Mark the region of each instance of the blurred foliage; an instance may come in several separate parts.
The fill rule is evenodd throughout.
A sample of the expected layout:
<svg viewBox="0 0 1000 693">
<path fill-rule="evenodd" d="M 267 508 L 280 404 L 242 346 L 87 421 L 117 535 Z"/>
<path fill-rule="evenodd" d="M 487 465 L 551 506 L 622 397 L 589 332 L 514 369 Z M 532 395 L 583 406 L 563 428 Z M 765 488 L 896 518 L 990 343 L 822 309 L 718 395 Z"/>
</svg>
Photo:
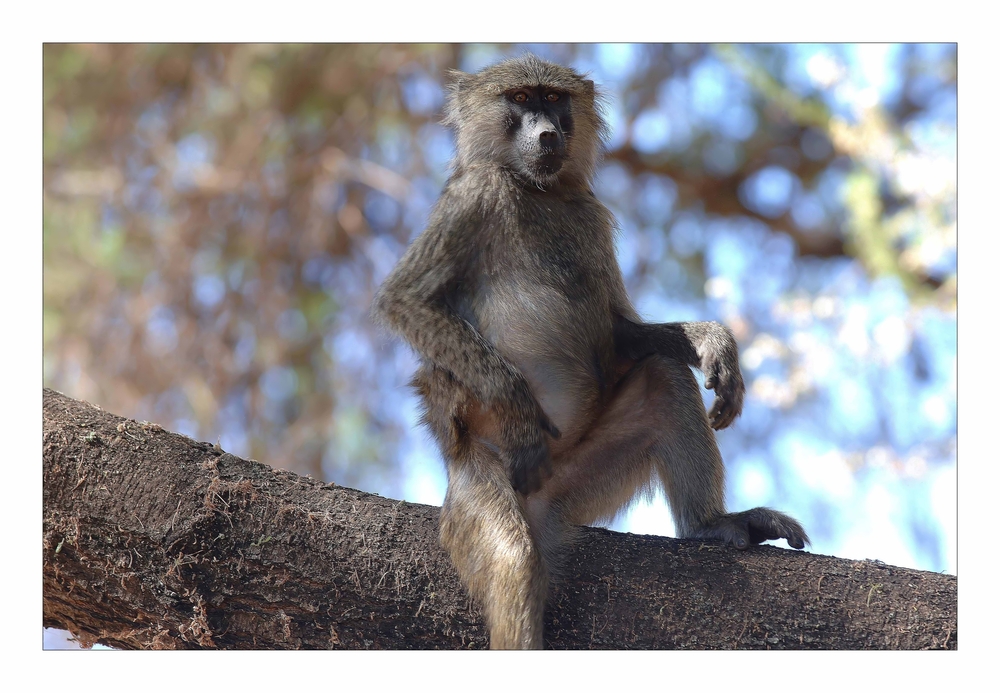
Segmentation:
<svg viewBox="0 0 1000 693">
<path fill-rule="evenodd" d="M 391 438 L 369 414 L 379 407 L 371 397 L 378 374 L 371 357 L 345 356 L 338 343 L 370 339 L 364 317 L 376 282 L 372 274 L 410 235 L 400 211 L 413 194 L 410 181 L 428 176 L 422 156 L 398 156 L 401 141 L 416 142 L 431 113 L 413 114 L 402 105 L 405 80 L 437 73 L 454 62 L 454 49 L 446 47 L 228 45 L 224 46 L 50 45 L 45 49 L 45 361 L 47 382 L 116 411 L 160 421 L 272 463 L 324 478 L 323 459 L 329 447 L 347 445 L 351 463 L 392 466 Z M 397 152 L 394 170 L 375 163 Z M 347 467 L 338 481 L 358 483 Z M 379 236 L 399 237 L 390 247 Z"/>
<path fill-rule="evenodd" d="M 44 48 L 44 359 L 46 384 L 124 415 L 150 420 L 274 465 L 393 496 L 432 501 L 441 488 L 432 447 L 416 428 L 416 405 L 405 383 L 416 362 L 406 348 L 378 336 L 366 315 L 373 292 L 422 226 L 447 174 L 453 138 L 439 123 L 448 68 L 473 70 L 525 48 L 478 45 L 49 45 Z M 955 476 L 955 46 L 616 45 L 528 46 L 545 57 L 590 72 L 604 90 L 613 134 L 595 192 L 616 212 L 622 228 L 619 257 L 637 307 L 650 320 L 719 319 L 732 326 L 741 344 L 750 397 L 742 420 L 719 437 L 730 471 L 733 505 L 771 503 L 800 517 L 824 553 L 866 551 L 862 538 L 892 523 L 899 536 L 878 558 L 937 569 L 954 567 L 954 528 L 937 524 L 941 473 Z M 432 477 L 428 492 L 414 474 Z"/>
</svg>

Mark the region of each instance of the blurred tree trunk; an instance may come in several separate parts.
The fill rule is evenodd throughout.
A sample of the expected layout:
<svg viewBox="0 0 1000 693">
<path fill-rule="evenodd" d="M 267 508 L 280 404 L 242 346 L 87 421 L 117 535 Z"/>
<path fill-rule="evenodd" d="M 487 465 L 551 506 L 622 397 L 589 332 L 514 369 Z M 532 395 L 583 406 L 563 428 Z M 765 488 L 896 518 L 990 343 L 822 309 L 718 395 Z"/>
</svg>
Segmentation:
<svg viewBox="0 0 1000 693">
<path fill-rule="evenodd" d="M 151 424 L 124 419 L 46 389 L 43 404 L 44 541 L 44 625 L 71 630 L 84 644 L 98 642 L 120 648 L 478 648 L 489 644 L 479 611 L 471 605 L 437 539 L 437 508 L 396 501 L 305 478 L 236 457 Z M 957 578 L 951 576 L 766 547 L 740 552 L 717 545 L 588 529 L 570 558 L 547 615 L 547 645 L 552 648 L 893 649 L 956 648 Z"/>
</svg>

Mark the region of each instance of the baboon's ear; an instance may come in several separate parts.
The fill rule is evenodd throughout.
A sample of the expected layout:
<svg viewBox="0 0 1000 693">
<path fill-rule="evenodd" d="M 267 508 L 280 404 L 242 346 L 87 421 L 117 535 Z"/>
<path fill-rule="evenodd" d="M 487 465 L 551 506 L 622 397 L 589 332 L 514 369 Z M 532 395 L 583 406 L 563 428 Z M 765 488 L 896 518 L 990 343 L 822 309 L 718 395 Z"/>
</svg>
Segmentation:
<svg viewBox="0 0 1000 693">
<path fill-rule="evenodd" d="M 593 96 L 595 92 L 595 84 L 593 80 L 584 80 L 585 94 L 589 96 Z"/>
<path fill-rule="evenodd" d="M 449 87 L 455 92 L 468 82 L 472 75 L 469 74 L 456 69 L 451 69 L 447 71 L 447 79 Z"/>
<path fill-rule="evenodd" d="M 448 70 L 446 74 L 446 80 L 447 84 L 446 93 L 446 99 L 443 122 L 446 126 L 457 127 L 459 120 L 459 113 L 461 109 L 459 94 L 465 91 L 472 79 L 472 75 L 458 70 Z"/>
</svg>

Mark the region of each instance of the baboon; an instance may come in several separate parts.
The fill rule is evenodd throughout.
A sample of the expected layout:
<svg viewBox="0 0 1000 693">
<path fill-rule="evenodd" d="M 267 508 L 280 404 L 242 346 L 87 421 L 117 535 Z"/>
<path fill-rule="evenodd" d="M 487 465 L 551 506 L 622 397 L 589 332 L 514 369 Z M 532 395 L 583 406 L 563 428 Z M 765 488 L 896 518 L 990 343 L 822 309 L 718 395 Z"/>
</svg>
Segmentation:
<svg viewBox="0 0 1000 693">
<path fill-rule="evenodd" d="M 425 419 L 447 463 L 448 487 L 440 522 L 441 538 L 470 594 L 483 606 L 493 648 L 542 648 L 543 614 L 550 579 L 573 527 L 611 519 L 639 493 L 662 485 L 680 537 L 719 538 L 739 548 L 782 537 L 799 549 L 809 540 L 798 521 L 766 507 L 728 514 L 724 504 L 724 468 L 713 430 L 728 427 L 741 412 L 744 392 L 736 342 L 728 328 L 713 322 L 650 324 L 642 322 L 630 302 L 615 255 L 613 214 L 595 198 L 591 184 L 607 133 L 593 82 L 572 70 L 528 55 L 498 63 L 475 74 L 454 73 L 444 119 L 457 135 L 457 151 L 450 176 L 425 228 L 381 287 L 373 303 L 373 316 L 413 346 L 422 362 L 412 382 L 422 399 Z M 701 369 L 716 398 L 707 413 L 691 368 Z"/>
</svg>

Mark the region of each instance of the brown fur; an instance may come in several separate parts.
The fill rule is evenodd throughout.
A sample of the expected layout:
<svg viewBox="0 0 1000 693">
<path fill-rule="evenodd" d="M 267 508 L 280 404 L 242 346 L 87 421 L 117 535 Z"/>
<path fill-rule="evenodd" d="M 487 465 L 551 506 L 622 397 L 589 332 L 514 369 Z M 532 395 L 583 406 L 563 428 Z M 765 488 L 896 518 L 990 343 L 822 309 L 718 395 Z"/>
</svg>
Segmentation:
<svg viewBox="0 0 1000 693">
<path fill-rule="evenodd" d="M 413 345 L 423 362 L 413 381 L 425 406 L 425 420 L 439 443 L 448 468 L 449 486 L 441 517 L 441 537 L 470 593 L 484 606 L 494 648 L 542 648 L 542 620 L 550 576 L 556 569 L 573 525 L 611 519 L 639 494 L 663 486 L 681 537 L 720 538 L 739 547 L 782 536 L 799 549 L 808 539 L 797 521 L 765 507 L 728 515 L 724 503 L 724 469 L 712 429 L 729 426 L 741 410 L 744 391 L 735 339 L 718 323 L 644 324 L 631 305 L 614 255 L 614 217 L 595 197 L 590 187 L 606 130 L 594 84 L 572 70 L 528 56 L 500 63 L 475 75 L 456 73 L 445 119 L 457 132 L 458 152 L 452 173 L 423 233 L 413 244 L 375 298 L 373 314 Z M 543 151 L 520 131 L 540 113 L 565 141 L 560 170 L 554 175 L 533 174 Z M 689 365 L 702 369 L 717 398 L 707 415 Z M 534 110 L 519 108 L 510 97 L 520 89 L 536 98 Z M 559 96 L 552 107 L 543 101 L 554 89 Z"/>
</svg>

